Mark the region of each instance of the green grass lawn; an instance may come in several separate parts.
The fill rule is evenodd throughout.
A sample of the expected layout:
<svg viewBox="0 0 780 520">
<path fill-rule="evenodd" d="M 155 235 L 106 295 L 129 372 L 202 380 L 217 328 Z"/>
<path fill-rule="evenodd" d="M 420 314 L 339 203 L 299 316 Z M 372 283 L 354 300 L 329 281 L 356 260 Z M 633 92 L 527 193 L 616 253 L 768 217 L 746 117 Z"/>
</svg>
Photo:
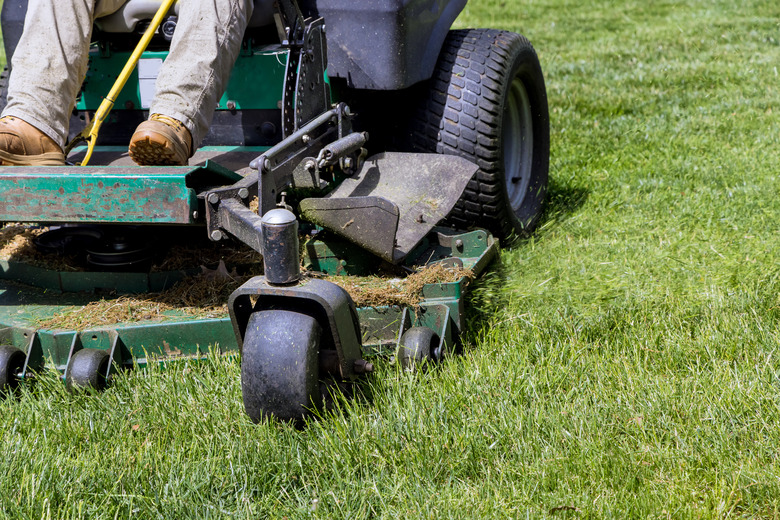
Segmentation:
<svg viewBox="0 0 780 520">
<path fill-rule="evenodd" d="M 499 263 L 473 288 L 463 355 L 426 374 L 407 374 L 384 362 L 357 398 L 301 432 L 272 422 L 255 426 L 243 415 L 237 359 L 213 357 L 203 364 L 128 374 L 101 396 L 70 396 L 52 374 L 18 399 L 0 402 L 0 517 L 11 518 L 606 518 L 780 517 L 780 181 L 776 159 L 780 154 L 780 5 L 769 0 L 610 1 L 471 0 L 457 26 L 489 26 L 523 32 L 535 44 L 545 70 L 551 113 L 551 186 L 546 216 L 534 237 L 502 252 Z"/>
</svg>

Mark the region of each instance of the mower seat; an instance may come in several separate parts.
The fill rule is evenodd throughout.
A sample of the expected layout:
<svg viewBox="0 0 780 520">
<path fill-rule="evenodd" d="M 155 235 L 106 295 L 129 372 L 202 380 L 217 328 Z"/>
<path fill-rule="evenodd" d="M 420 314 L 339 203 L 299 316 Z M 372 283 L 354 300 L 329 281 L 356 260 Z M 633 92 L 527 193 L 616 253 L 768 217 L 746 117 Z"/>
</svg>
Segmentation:
<svg viewBox="0 0 780 520">
<path fill-rule="evenodd" d="M 162 0 L 129 0 L 116 12 L 97 20 L 96 24 L 100 30 L 109 33 L 130 33 L 135 31 L 139 22 L 152 19 L 162 3 Z M 249 22 L 249 27 L 261 27 L 273 23 L 274 5 L 274 0 L 254 0 L 254 7 L 253 14 Z M 175 3 L 174 12 L 178 14 L 180 3 Z"/>
</svg>

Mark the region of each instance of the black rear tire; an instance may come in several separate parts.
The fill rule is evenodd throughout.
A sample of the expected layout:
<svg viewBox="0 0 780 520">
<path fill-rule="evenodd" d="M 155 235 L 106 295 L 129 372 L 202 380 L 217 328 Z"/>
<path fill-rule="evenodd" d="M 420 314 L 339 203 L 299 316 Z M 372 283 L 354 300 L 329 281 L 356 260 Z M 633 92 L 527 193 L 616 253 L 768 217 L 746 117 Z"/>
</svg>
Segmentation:
<svg viewBox="0 0 780 520">
<path fill-rule="evenodd" d="M 549 161 L 549 113 L 543 73 L 535 50 L 526 38 L 516 33 L 489 29 L 450 30 L 444 44 L 433 76 L 415 108 L 406 146 L 414 151 L 459 155 L 476 163 L 481 168 L 448 218 L 450 223 L 458 228 L 483 227 L 501 239 L 514 235 L 527 236 L 538 222 L 547 188 Z"/>
</svg>

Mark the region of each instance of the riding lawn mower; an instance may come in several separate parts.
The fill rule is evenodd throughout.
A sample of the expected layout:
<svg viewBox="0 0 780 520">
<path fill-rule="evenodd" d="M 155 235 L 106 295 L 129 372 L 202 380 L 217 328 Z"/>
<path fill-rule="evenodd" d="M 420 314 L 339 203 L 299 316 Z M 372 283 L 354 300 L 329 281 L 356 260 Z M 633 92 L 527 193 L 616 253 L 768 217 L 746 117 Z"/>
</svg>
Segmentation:
<svg viewBox="0 0 780 520">
<path fill-rule="evenodd" d="M 97 142 L 73 147 L 64 166 L 0 166 L 0 250 L 8 251 L 12 239 L 29 241 L 27 253 L 0 254 L 0 392 L 8 394 L 46 368 L 56 368 L 69 388 L 104 388 L 118 370 L 204 357 L 211 350 L 240 353 L 244 408 L 254 422 L 270 416 L 298 423 L 322 407 L 334 385 L 343 387 L 372 371 L 375 361 L 389 355 L 410 369 L 454 353 L 463 324 L 464 295 L 469 275 L 478 276 L 495 256 L 499 241 L 529 234 L 539 219 L 547 186 L 549 154 L 548 108 L 542 71 L 535 50 L 522 35 L 494 29 L 450 30 L 467 0 L 258 0 L 239 56 L 207 136 L 187 166 L 135 167 L 126 152 L 134 128 L 147 118 L 156 76 L 176 28 L 176 5 L 150 29 L 161 0 L 129 0 L 121 10 L 96 22 L 88 72 L 69 124 L 72 140 L 90 125 L 145 30 L 153 36 L 103 122 Z M 199 315 L 167 310 L 142 319 L 66 324 L 57 318 L 109 296 L 157 294 L 191 282 L 194 272 L 208 272 L 216 285 L 237 278 L 236 267 L 249 273 L 227 299 L 227 312 Z M 393 273 L 380 282 L 389 287 L 414 274 L 432 268 L 457 274 L 420 285 L 415 302 L 357 304 L 339 279 Z M 22 29 L 27 1 L 4 1 L 1 25 L 9 64 Z M 226 267 L 223 259 L 238 249 L 247 260 Z M 216 252 L 220 267 L 203 265 L 202 251 Z M 196 265 L 163 259 L 177 251 Z M 1 79 L 4 106 L 6 71 Z"/>
</svg>

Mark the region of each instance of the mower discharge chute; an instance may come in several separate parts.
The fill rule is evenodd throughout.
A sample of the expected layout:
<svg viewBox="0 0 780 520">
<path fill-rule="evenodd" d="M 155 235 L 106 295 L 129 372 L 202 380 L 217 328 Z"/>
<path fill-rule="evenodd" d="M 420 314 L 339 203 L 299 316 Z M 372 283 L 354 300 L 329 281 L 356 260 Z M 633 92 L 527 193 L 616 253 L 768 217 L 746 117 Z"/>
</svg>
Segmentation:
<svg viewBox="0 0 780 520">
<path fill-rule="evenodd" d="M 549 134 L 546 94 L 540 65 L 531 44 L 520 35 L 498 30 L 449 30 L 466 0 L 366 0 L 357 4 L 343 0 L 259 0 L 230 80 L 203 145 L 186 167 L 136 167 L 125 153 L 132 130 L 147 117 L 155 79 L 176 24 L 176 7 L 168 14 L 103 126 L 89 167 L 0 167 L 0 222 L 23 222 L 35 237 L 37 262 L 0 258 L 0 391 L 6 392 L 48 365 L 61 371 L 69 387 L 104 387 L 116 369 L 203 355 L 210 346 L 241 351 L 244 409 L 256 421 L 267 415 L 298 421 L 323 405 L 328 382 L 347 383 L 374 369 L 364 356 L 390 353 L 406 366 L 440 359 L 455 348 L 462 323 L 464 279 L 423 285 L 418 305 L 356 305 L 347 290 L 320 275 L 372 274 L 380 264 L 396 272 L 441 265 L 481 272 L 495 253 L 498 238 L 529 233 L 539 217 L 547 185 Z M 96 326 L 60 327 L 50 320 L 68 303 L 81 304 L 107 290 L 119 293 L 159 292 L 182 278 L 181 269 L 150 268 L 156 253 L 171 243 L 197 244 L 196 235 L 217 243 L 240 242 L 263 256 L 264 275 L 250 278 L 228 297 L 229 317 L 160 316 L 156 319 Z M 131 0 L 118 12 L 97 22 L 89 71 L 70 123 L 72 138 L 89 122 L 160 2 Z M 4 3 L 3 30 L 9 62 L 21 31 L 27 2 Z M 87 266 L 75 273 L 39 261 L 41 256 L 72 253 Z M 80 146 L 67 159 L 76 165 L 88 150 Z M 299 238 L 304 230 L 309 236 L 301 246 Z"/>
</svg>

